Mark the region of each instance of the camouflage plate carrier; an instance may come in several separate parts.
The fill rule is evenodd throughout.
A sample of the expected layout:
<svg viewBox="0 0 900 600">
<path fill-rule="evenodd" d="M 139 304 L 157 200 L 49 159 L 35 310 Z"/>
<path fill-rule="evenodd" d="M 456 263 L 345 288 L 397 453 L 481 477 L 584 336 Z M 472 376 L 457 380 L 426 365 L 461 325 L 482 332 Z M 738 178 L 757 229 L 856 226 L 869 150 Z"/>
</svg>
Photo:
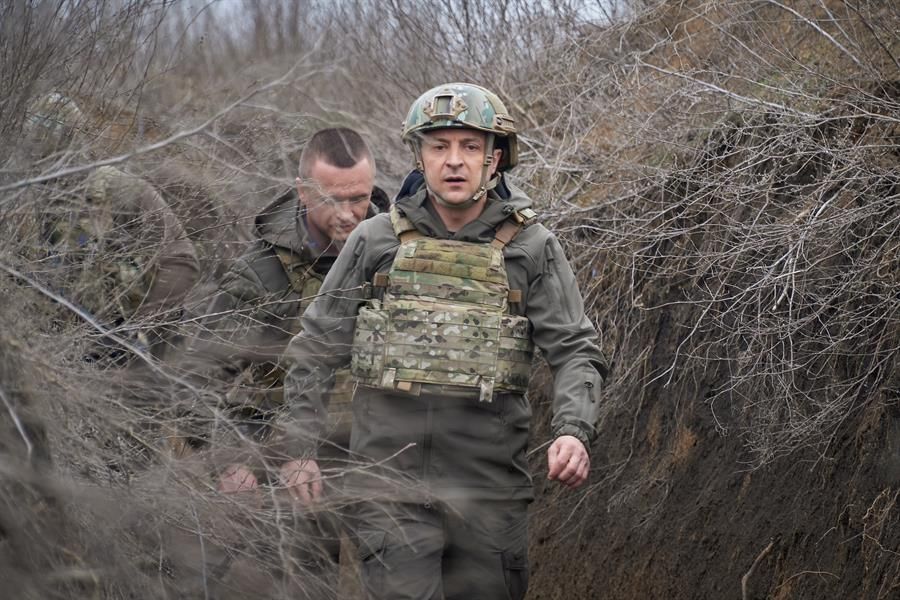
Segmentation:
<svg viewBox="0 0 900 600">
<path fill-rule="evenodd" d="M 424 389 L 439 392 L 457 390 L 477 392 L 481 401 L 490 402 L 494 391 L 501 390 L 524 393 L 529 383 L 533 353 L 530 323 L 527 318 L 510 314 L 509 305 L 521 302 L 521 290 L 510 290 L 502 250 L 535 215 L 531 210 L 518 211 L 500 227 L 492 243 L 486 244 L 429 238 L 418 232 L 413 224 L 394 207 L 390 213 L 394 231 L 401 243 L 389 273 L 375 276 L 374 287 L 383 289 L 382 299 L 373 299 L 359 312 L 352 351 L 351 373 L 361 385 L 417 393 Z"/>
</svg>

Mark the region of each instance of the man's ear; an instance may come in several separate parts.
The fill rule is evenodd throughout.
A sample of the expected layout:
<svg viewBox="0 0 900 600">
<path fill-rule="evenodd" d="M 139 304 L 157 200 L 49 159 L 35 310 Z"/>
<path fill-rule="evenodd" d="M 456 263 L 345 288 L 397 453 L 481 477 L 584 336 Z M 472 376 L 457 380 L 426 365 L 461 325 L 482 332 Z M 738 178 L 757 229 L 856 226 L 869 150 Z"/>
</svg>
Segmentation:
<svg viewBox="0 0 900 600">
<path fill-rule="evenodd" d="M 307 205 L 307 196 L 303 186 L 302 181 L 300 177 L 295 177 L 295 185 L 297 192 L 298 197 L 300 201 L 300 205 L 306 207 Z"/>
<path fill-rule="evenodd" d="M 502 155 L 502 149 L 493 149 L 493 160 L 490 167 L 490 175 L 493 176 L 497 171 Z"/>
</svg>

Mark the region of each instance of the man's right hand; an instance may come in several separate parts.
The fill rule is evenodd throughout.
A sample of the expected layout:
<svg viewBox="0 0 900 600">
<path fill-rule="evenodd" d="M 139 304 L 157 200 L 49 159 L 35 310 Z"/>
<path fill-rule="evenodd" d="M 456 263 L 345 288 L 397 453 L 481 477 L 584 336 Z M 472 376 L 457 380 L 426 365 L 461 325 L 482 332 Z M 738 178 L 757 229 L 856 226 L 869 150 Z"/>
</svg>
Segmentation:
<svg viewBox="0 0 900 600">
<path fill-rule="evenodd" d="M 249 468 L 240 464 L 232 464 L 227 467 L 219 477 L 217 488 L 219 492 L 229 494 L 231 493 L 251 491 L 257 489 L 258 485 L 257 478 Z"/>
<path fill-rule="evenodd" d="M 283 464 L 280 469 L 280 481 L 288 490 L 293 498 L 298 501 L 304 506 L 309 506 L 320 499 L 322 494 L 322 486 L 321 473 L 316 461 L 311 459 L 298 459 Z"/>
</svg>

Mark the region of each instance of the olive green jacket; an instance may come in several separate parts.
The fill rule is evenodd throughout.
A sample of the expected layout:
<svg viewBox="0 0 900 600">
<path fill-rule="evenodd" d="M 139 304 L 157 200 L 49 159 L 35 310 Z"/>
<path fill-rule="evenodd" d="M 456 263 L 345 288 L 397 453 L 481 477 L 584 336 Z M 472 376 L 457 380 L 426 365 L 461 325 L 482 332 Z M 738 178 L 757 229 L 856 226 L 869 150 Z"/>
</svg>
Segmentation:
<svg viewBox="0 0 900 600">
<path fill-rule="evenodd" d="M 222 279 L 201 320 L 199 329 L 190 341 L 182 365 L 194 381 L 205 380 L 206 385 L 222 385 L 244 387 L 243 391 L 225 395 L 232 404 L 254 403 L 261 409 L 277 408 L 269 404 L 280 404 L 280 389 L 268 400 L 263 400 L 258 392 L 266 392 L 260 386 L 280 387 L 281 373 L 280 357 L 292 336 L 299 330 L 301 313 L 313 299 L 320 283 L 334 262 L 337 252 L 311 248 L 303 214 L 295 191 L 291 190 L 267 206 L 255 219 L 254 232 L 256 239 L 242 255 L 236 259 Z M 376 187 L 372 198 L 386 199 L 385 193 Z M 378 212 L 373 205 L 368 216 Z"/>
<path fill-rule="evenodd" d="M 477 390 L 470 397 L 420 396 L 361 387 L 356 390 L 351 450 L 365 459 L 380 462 L 380 468 L 356 470 L 347 477 L 361 488 L 380 487 L 384 477 L 405 479 L 404 489 L 423 485 L 427 495 L 501 499 L 530 498 L 533 492 L 526 462 L 531 410 L 525 396 L 498 391 L 491 402 L 479 402 Z M 548 362 L 554 375 L 552 432 L 554 436 L 573 435 L 589 446 L 596 436 L 599 394 L 606 368 L 596 342 L 596 331 L 586 315 L 573 273 L 556 237 L 539 223 L 525 227 L 503 250 L 510 288 L 522 290 L 522 300 L 515 308 L 532 322 L 534 342 Z M 323 429 L 328 373 L 349 362 L 356 316 L 375 273 L 388 273 L 399 244 L 387 213 L 362 223 L 352 234 L 302 320 L 302 332 L 291 340 L 284 359 L 289 368 L 285 383 L 285 398 L 291 410 L 291 440 L 296 456 L 309 451 Z M 423 235 L 488 244 L 494 239 L 496 228 L 516 211 L 529 207 L 532 201 L 519 190 L 502 182 L 490 195 L 482 216 L 451 235 L 428 202 L 421 175 L 415 172 L 408 177 L 395 204 Z"/>
</svg>

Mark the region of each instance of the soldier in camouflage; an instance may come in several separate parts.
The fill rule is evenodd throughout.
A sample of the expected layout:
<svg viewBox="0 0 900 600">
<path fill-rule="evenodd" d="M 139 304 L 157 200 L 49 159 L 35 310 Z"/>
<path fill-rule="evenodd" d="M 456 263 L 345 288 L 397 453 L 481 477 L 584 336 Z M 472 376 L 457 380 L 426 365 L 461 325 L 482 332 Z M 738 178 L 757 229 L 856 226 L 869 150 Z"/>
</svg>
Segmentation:
<svg viewBox="0 0 900 600">
<path fill-rule="evenodd" d="M 119 324 L 126 319 L 140 327 L 134 328 L 139 342 L 152 353 L 161 356 L 166 350 L 170 336 L 165 323 L 177 323 L 182 307 L 182 301 L 198 279 L 199 267 L 194 248 L 179 221 L 161 195 L 144 179 L 114 167 L 101 167 L 89 175 L 85 183 L 84 205 L 77 221 L 68 231 L 67 241 L 70 252 L 83 258 L 79 263 L 79 272 L 84 276 L 76 291 L 81 304 L 89 308 L 102 322 Z"/>
<path fill-rule="evenodd" d="M 556 237 L 536 221 L 530 199 L 503 177 L 518 161 L 515 123 L 497 96 L 483 88 L 469 84 L 448 84 L 431 89 L 414 102 L 403 125 L 403 138 L 413 151 L 417 167 L 405 180 L 390 213 L 366 221 L 350 236 L 286 352 L 286 399 L 290 405 L 295 459 L 282 466 L 283 482 L 301 503 L 316 503 L 322 487 L 317 451 L 325 425 L 328 374 L 349 364 L 356 384 L 350 450 L 363 464 L 344 475 L 346 488 L 360 500 L 354 515 L 365 591 L 368 598 L 523 598 L 527 587 L 527 506 L 534 496 L 526 458 L 531 411 L 526 395 L 534 346 L 540 348 L 554 375 L 552 437 L 548 450 L 548 477 L 574 489 L 587 481 L 590 464 L 587 448 L 595 437 L 599 392 L 606 370 L 573 273 Z"/>
<path fill-rule="evenodd" d="M 161 194 L 144 179 L 123 169 L 106 166 L 90 172 L 86 179 L 72 175 L 35 188 L 31 192 L 51 199 L 34 203 L 40 228 L 41 249 L 54 287 L 58 287 L 94 320 L 139 347 L 159 357 L 165 349 L 169 338 L 167 325 L 178 321 L 184 298 L 198 279 L 199 267 L 195 251 L 181 224 Z M 58 93 L 51 93 L 41 97 L 29 107 L 24 126 L 23 147 L 29 161 L 40 162 L 68 152 L 86 138 L 87 120 L 73 99 Z M 86 358 L 105 366 L 125 364 L 132 356 L 104 335 L 87 349 Z"/>
</svg>

